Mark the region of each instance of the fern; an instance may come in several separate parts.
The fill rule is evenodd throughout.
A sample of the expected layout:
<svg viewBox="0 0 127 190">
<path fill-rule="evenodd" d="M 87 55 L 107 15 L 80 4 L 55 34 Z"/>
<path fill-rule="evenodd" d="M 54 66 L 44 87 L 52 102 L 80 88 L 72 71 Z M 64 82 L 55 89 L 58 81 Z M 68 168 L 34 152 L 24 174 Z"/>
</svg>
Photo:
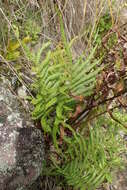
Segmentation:
<svg viewBox="0 0 127 190">
<path fill-rule="evenodd" d="M 67 122 L 70 118 L 70 114 L 76 111 L 76 106 L 79 105 L 85 107 L 84 103 L 80 102 L 79 96 L 83 99 L 93 94 L 97 75 L 101 71 L 100 60 L 93 59 L 97 47 L 94 47 L 87 58 L 82 54 L 82 55 L 73 61 L 71 50 L 71 46 L 72 42 L 67 42 L 63 25 L 61 19 L 61 26 L 62 46 L 58 45 L 54 50 L 50 50 L 50 42 L 44 44 L 37 54 L 31 56 L 27 48 L 28 57 L 34 62 L 34 70 L 36 73 L 35 84 L 34 82 L 33 87 L 36 92 L 37 96 L 31 100 L 35 108 L 32 114 L 33 119 L 40 119 L 44 133 L 48 133 L 53 139 L 53 144 L 57 153 L 61 158 L 59 165 L 53 156 L 51 168 L 48 168 L 48 174 L 57 175 L 64 177 L 65 181 L 69 186 L 73 186 L 75 189 L 88 190 L 94 190 L 97 186 L 98 188 L 103 181 L 111 181 L 111 171 L 113 167 L 120 165 L 121 161 L 118 156 L 121 151 L 120 141 L 116 142 L 116 133 L 112 130 L 105 130 L 104 128 L 100 128 L 100 125 L 96 122 L 94 128 L 90 127 L 88 136 L 82 132 L 80 133 L 73 129 Z M 61 125 L 65 131 L 70 131 L 71 135 L 69 136 L 65 134 L 63 137 L 63 145 L 59 146 L 60 129 Z"/>
<path fill-rule="evenodd" d="M 75 109 L 77 102 L 71 95 L 75 96 L 79 96 L 85 97 L 90 95 L 93 93 L 93 89 L 95 85 L 97 75 L 100 70 L 100 67 L 98 67 L 100 60 L 92 61 L 94 54 L 96 50 L 96 47 L 93 49 L 87 59 L 85 60 L 84 56 L 82 55 L 74 61 L 72 61 L 72 55 L 70 45 L 66 40 L 62 22 L 61 23 L 61 30 L 63 45 L 62 49 L 59 45 L 53 52 L 49 50 L 45 58 L 40 63 L 40 58 L 43 50 L 50 44 L 48 43 L 44 44 L 37 54 L 34 57 L 34 61 L 36 66 L 35 68 L 37 72 L 37 77 L 34 86 L 37 92 L 37 97 L 31 102 L 34 104 L 35 108 L 33 112 L 33 118 L 36 119 L 41 118 L 42 126 L 45 132 L 53 133 L 53 139 L 55 140 L 57 133 L 59 133 L 59 127 L 55 124 L 58 123 L 64 125 L 68 117 L 69 113 Z M 55 121 L 51 122 L 51 115 L 53 112 L 55 115 Z"/>
<path fill-rule="evenodd" d="M 85 61 L 83 60 L 83 56 L 80 57 L 72 64 L 71 56 L 68 57 L 68 53 L 69 45 L 66 44 L 67 48 L 62 50 L 62 48 L 58 47 L 52 53 L 49 49 L 45 59 L 40 64 L 38 60 L 41 54 L 39 51 L 34 60 L 36 60 L 37 78 L 34 87 L 37 92 L 36 98 L 32 100 L 33 105 L 34 103 L 35 108 L 33 112 L 33 118 L 36 119 L 41 118 L 42 127 L 44 131 L 52 134 L 53 136 L 54 142 L 56 142 L 56 137 L 59 132 L 59 126 L 61 123 L 64 127 L 71 111 L 75 110 L 77 102 L 74 98 L 76 96 L 80 96 L 85 97 L 90 95 L 93 93 L 93 89 L 96 81 L 96 77 L 99 71 L 100 71 L 100 67 L 98 67 L 100 60 L 95 60 L 93 63 L 92 60 L 96 48 L 93 49 L 91 53 Z M 55 115 L 55 119 L 52 123 L 52 113 L 56 114 Z M 56 147 L 58 145 L 55 143 Z M 44 47 L 41 48 L 44 49 Z"/>
<path fill-rule="evenodd" d="M 75 187 L 75 189 L 86 190 L 94 190 L 97 188 L 105 181 L 111 182 L 112 178 L 112 174 L 111 171 L 115 169 L 117 166 L 117 168 L 121 166 L 121 157 L 119 157 L 119 154 L 125 150 L 125 146 L 124 148 L 120 135 L 116 137 L 116 131 L 111 125 L 109 129 L 100 128 L 100 124 L 96 123 L 95 124 L 94 128 L 90 128 L 90 136 L 85 138 L 79 134 L 76 134 L 76 137 L 71 139 L 73 140 L 68 144 L 68 148 L 65 153 L 66 157 L 66 161 L 65 158 L 62 163 L 61 161 L 61 166 L 56 164 L 55 160 L 53 160 L 55 167 L 54 169 L 56 174 L 64 177 L 65 180 L 68 185 L 71 186 Z"/>
</svg>

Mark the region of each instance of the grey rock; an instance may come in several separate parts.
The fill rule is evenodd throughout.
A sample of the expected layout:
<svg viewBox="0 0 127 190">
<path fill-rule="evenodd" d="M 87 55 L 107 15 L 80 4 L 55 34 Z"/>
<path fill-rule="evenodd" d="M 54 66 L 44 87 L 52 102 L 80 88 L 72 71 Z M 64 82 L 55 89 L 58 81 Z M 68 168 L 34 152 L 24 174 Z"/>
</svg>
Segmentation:
<svg viewBox="0 0 127 190">
<path fill-rule="evenodd" d="M 6 83 L 1 83 L 0 86 L 0 190 L 21 190 L 25 189 L 35 182 L 42 170 L 42 163 L 44 159 L 44 147 L 43 136 L 41 132 L 36 128 L 34 126 L 30 118 L 29 114 L 25 112 L 16 98 L 9 90 Z"/>
</svg>

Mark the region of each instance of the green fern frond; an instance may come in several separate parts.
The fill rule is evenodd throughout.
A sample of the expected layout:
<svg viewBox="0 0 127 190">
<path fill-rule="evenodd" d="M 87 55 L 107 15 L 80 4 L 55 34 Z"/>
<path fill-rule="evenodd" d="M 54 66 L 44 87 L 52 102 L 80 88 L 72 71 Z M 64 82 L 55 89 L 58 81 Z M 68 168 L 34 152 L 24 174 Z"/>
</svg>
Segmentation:
<svg viewBox="0 0 127 190">
<path fill-rule="evenodd" d="M 111 179 L 111 174 L 110 172 L 111 168 L 116 166 L 117 159 L 116 154 L 120 153 L 119 152 L 119 146 L 117 142 L 117 149 L 115 144 L 113 144 L 113 141 L 116 141 L 116 137 L 112 130 L 112 138 L 109 139 L 110 129 L 106 131 L 96 126 L 95 125 L 94 130 L 90 128 L 90 136 L 86 138 L 78 134 L 76 134 L 76 138 L 73 138 L 72 142 L 74 143 L 68 145 L 68 149 L 65 153 L 68 158 L 61 167 L 56 167 L 56 171 L 57 173 L 65 178 L 68 185 L 71 186 L 75 187 L 77 189 L 86 189 L 93 190 L 98 187 L 106 180 Z M 110 156 L 109 154 L 108 156 L 107 152 L 111 149 L 113 150 Z"/>
<path fill-rule="evenodd" d="M 75 99 L 70 96 L 70 94 L 75 95 L 73 96 L 81 95 L 84 97 L 91 95 L 93 91 L 95 84 L 97 75 L 100 71 L 102 67 L 99 67 L 100 60 L 93 60 L 93 57 L 96 50 L 95 46 L 88 57 L 84 62 L 84 57 L 83 55 L 72 63 L 72 56 L 69 43 L 66 41 L 65 34 L 63 30 L 63 26 L 61 22 L 61 30 L 64 48 L 58 47 L 52 52 L 49 50 L 44 60 L 40 62 L 41 55 L 45 49 L 49 46 L 49 43 L 44 44 L 38 53 L 34 55 L 35 67 L 36 74 L 37 76 L 34 84 L 33 85 L 37 93 L 36 99 L 35 97 L 32 102 L 34 104 L 35 108 L 33 112 L 33 118 L 36 119 L 41 118 L 42 127 L 44 131 L 52 134 L 54 143 L 58 149 L 57 140 L 57 135 L 59 135 L 59 127 L 61 124 L 65 127 L 67 119 L 69 119 L 69 113 L 75 109 L 77 102 Z M 46 120 L 44 123 L 44 118 L 49 118 L 51 126 L 48 125 Z M 52 119 L 52 114 L 55 114 L 57 121 Z"/>
</svg>

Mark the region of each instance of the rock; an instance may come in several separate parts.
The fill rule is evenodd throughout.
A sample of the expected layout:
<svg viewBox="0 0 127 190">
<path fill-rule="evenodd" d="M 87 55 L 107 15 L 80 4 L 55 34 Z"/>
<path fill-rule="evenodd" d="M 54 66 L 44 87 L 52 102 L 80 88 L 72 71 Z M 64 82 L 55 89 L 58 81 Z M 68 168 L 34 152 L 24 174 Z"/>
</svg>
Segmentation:
<svg viewBox="0 0 127 190">
<path fill-rule="evenodd" d="M 42 170 L 42 163 L 44 159 L 44 146 L 43 137 L 40 131 L 34 127 L 33 123 L 30 119 L 29 114 L 24 112 L 20 104 L 14 95 L 10 92 L 5 83 L 1 83 L 0 88 L 0 190 L 22 190 L 28 187 L 37 179 L 40 174 Z"/>
<path fill-rule="evenodd" d="M 25 100 L 27 96 L 26 87 L 24 86 L 22 86 L 18 88 L 17 91 L 18 97 L 20 97 L 20 98 Z"/>
</svg>

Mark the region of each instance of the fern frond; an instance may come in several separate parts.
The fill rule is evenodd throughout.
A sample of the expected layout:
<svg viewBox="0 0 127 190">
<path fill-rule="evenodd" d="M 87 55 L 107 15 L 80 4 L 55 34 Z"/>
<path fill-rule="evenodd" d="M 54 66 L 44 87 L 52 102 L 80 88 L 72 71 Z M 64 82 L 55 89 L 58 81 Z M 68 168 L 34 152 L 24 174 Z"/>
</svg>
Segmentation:
<svg viewBox="0 0 127 190">
<path fill-rule="evenodd" d="M 38 64 L 39 64 L 41 56 L 43 51 L 49 47 L 51 43 L 49 42 L 48 42 L 44 44 L 43 45 L 38 51 L 36 55 L 36 58 L 35 63 Z"/>
<path fill-rule="evenodd" d="M 61 49 L 60 47 L 51 53 L 50 49 L 47 54 L 45 59 L 39 64 L 40 57 L 42 52 L 49 44 L 43 45 L 41 49 L 35 57 L 36 63 L 36 67 L 37 77 L 34 86 L 35 88 L 36 86 L 37 96 L 33 101 L 35 108 L 33 112 L 33 118 L 39 118 L 39 116 L 43 118 L 49 118 L 53 109 L 58 121 L 51 124 L 50 130 L 47 124 L 42 120 L 42 126 L 45 132 L 50 131 L 53 131 L 53 138 L 56 146 L 57 146 L 56 139 L 59 132 L 59 126 L 62 120 L 65 125 L 70 111 L 75 109 L 76 104 L 76 100 L 70 97 L 70 93 L 76 95 L 88 96 L 92 94 L 95 85 L 97 73 L 102 69 L 98 67 L 100 60 L 97 60 L 90 62 L 92 59 L 96 48 L 94 48 L 86 61 L 83 61 L 82 56 L 76 60 L 74 64 L 72 64 L 72 60 L 68 57 L 68 53 L 71 54 L 70 48 L 68 42 L 63 42 L 66 43 L 66 49 Z M 64 32 L 63 35 L 64 40 L 65 40 L 64 36 Z M 47 110 L 52 110 L 50 111 Z"/>
<path fill-rule="evenodd" d="M 72 142 L 74 143 L 68 145 L 68 150 L 64 154 L 68 155 L 68 159 L 65 164 L 65 162 L 64 161 L 64 166 L 62 165 L 58 168 L 57 166 L 56 171 L 57 173 L 65 178 L 68 185 L 71 186 L 75 187 L 77 189 L 87 189 L 91 190 L 96 188 L 100 186 L 100 184 L 102 184 L 104 180 L 107 180 L 108 175 L 110 180 L 111 178 L 110 171 L 113 166 L 115 166 L 116 159 L 115 158 L 116 154 L 119 152 L 116 148 L 116 146 L 112 144 L 112 140 L 117 138 L 114 136 L 112 132 L 112 139 L 106 141 L 109 136 L 110 130 L 107 130 L 107 132 L 102 130 L 96 126 L 94 129 L 90 129 L 90 136 L 86 138 L 78 134 L 76 134 L 76 138 L 73 138 Z M 107 151 L 111 148 L 114 152 L 111 156 L 107 155 Z M 112 166 L 109 160 L 110 158 L 112 161 Z"/>
<path fill-rule="evenodd" d="M 58 140 L 57 140 L 60 134 L 60 126 L 62 125 L 65 129 L 68 128 L 72 133 L 76 140 L 77 139 L 76 143 L 72 142 L 76 146 L 70 146 L 69 153 L 70 151 L 70 157 L 74 159 L 74 153 L 75 152 L 77 158 L 79 154 L 80 159 L 83 160 L 84 148 L 81 140 L 77 137 L 73 128 L 66 123 L 69 118 L 69 114 L 75 110 L 77 102 L 74 98 L 70 96 L 70 94 L 77 95 L 82 95 L 83 97 L 90 96 L 93 92 L 95 86 L 96 78 L 97 74 L 99 73 L 101 69 L 99 66 L 100 60 L 94 60 L 93 57 L 96 50 L 96 46 L 89 55 L 84 62 L 84 55 L 82 55 L 74 61 L 72 61 L 72 55 L 70 47 L 71 47 L 71 43 L 68 43 L 66 38 L 62 21 L 62 18 L 60 18 L 61 32 L 63 47 L 58 46 L 54 51 L 48 50 L 48 51 L 44 59 L 41 61 L 42 54 L 45 49 L 49 47 L 49 43 L 44 44 L 37 54 L 33 55 L 32 61 L 34 61 L 35 65 L 36 79 L 33 85 L 37 93 L 36 99 L 35 97 L 32 102 L 34 104 L 35 108 L 32 114 L 33 115 L 33 119 L 37 119 L 41 118 L 41 124 L 43 129 L 45 133 L 51 134 L 53 139 L 53 143 L 55 147 L 57 152 L 61 152 L 59 148 Z M 65 142 L 69 142 L 70 138 L 63 137 Z M 55 115 L 54 119 L 53 120 L 52 115 Z M 79 180 L 81 176 L 77 180 L 77 185 Z M 77 166 L 78 170 L 82 169 Z M 78 153 L 80 149 L 81 154 Z M 76 150 L 73 153 L 73 149 Z M 70 180 L 74 181 L 72 178 Z"/>
</svg>

